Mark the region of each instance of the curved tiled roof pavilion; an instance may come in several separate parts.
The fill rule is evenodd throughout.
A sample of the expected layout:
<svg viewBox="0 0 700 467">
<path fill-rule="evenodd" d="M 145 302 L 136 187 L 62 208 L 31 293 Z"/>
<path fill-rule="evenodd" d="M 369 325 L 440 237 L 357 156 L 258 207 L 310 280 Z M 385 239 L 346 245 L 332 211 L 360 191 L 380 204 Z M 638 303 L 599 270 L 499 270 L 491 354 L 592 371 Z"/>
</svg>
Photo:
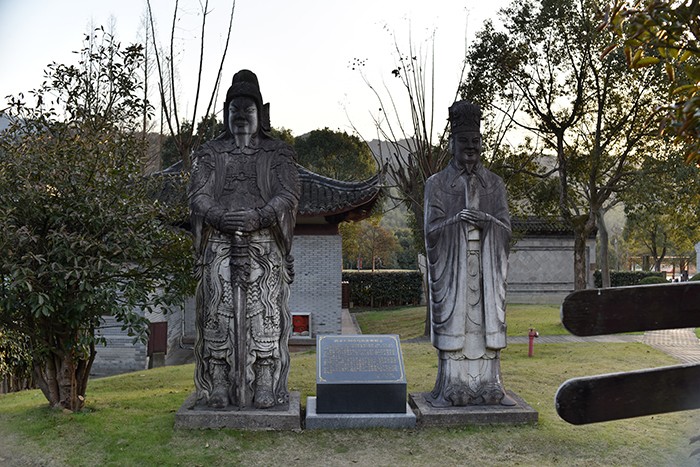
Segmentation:
<svg viewBox="0 0 700 467">
<path fill-rule="evenodd" d="M 298 207 L 297 228 L 301 225 L 327 225 L 337 229 L 337 224 L 343 221 L 358 221 L 368 217 L 372 209 L 379 199 L 381 194 L 381 174 L 379 173 L 367 180 L 361 181 L 343 181 L 323 176 L 297 164 L 301 189 L 301 194 Z M 153 175 L 164 179 L 158 199 L 171 203 L 186 203 L 186 190 L 175 185 L 179 181 L 173 176 L 180 176 L 182 172 L 182 162 L 178 162 L 172 166 Z M 188 228 L 188 222 L 181 222 L 181 227 Z"/>
</svg>

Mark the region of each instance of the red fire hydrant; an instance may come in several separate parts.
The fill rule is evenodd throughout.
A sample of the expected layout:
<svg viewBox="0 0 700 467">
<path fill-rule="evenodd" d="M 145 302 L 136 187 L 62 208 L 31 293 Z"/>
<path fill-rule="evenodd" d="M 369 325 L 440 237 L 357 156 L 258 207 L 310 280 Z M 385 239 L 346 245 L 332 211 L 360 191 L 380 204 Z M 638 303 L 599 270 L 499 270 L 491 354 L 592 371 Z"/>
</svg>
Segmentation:
<svg viewBox="0 0 700 467">
<path fill-rule="evenodd" d="M 528 357 L 533 357 L 534 353 L 534 339 L 540 336 L 539 335 L 539 334 L 534 328 L 530 328 L 528 334 L 529 340 Z"/>
</svg>

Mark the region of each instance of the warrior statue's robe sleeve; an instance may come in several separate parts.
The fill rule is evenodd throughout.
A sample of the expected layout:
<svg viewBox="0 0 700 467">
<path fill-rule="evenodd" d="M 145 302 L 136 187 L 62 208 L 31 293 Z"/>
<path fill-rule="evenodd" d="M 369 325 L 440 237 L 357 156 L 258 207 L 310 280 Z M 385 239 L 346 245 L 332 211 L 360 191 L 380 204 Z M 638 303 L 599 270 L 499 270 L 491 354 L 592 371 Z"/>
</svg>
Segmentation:
<svg viewBox="0 0 700 467">
<path fill-rule="evenodd" d="M 216 227 L 226 210 L 218 201 L 216 195 L 217 187 L 215 186 L 217 182 L 216 171 L 223 169 L 219 166 L 223 161 L 212 143 L 206 144 L 193 155 L 190 183 L 188 194 L 190 208 L 192 231 L 193 229 L 195 252 L 200 253 L 206 241 L 206 225 Z"/>
<path fill-rule="evenodd" d="M 300 185 L 297 168 L 295 162 L 295 154 L 291 147 L 281 142 L 275 142 L 272 150 L 266 148 L 265 156 L 260 158 L 258 162 L 258 184 L 266 204 L 260 211 L 261 217 L 261 226 L 270 226 L 281 241 L 286 255 L 290 254 L 300 193 Z"/>
</svg>

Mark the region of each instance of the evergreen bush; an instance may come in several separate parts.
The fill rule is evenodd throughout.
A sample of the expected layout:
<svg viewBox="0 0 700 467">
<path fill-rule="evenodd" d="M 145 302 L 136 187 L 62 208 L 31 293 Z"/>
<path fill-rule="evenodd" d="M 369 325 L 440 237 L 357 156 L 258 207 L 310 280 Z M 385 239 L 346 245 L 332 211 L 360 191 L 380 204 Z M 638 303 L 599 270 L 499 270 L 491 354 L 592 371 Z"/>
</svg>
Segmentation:
<svg viewBox="0 0 700 467">
<path fill-rule="evenodd" d="M 632 286 L 639 285 L 644 278 L 649 277 L 657 277 L 663 279 L 663 282 L 666 282 L 664 273 L 652 271 L 610 271 L 611 287 Z M 595 287 L 600 288 L 602 287 L 602 276 L 600 270 L 596 270 L 594 274 L 594 281 Z"/>
<path fill-rule="evenodd" d="M 344 281 L 348 281 L 350 289 L 350 300 L 353 306 L 374 307 L 416 305 L 420 303 L 423 290 L 422 274 L 416 270 L 394 270 L 384 271 L 343 271 L 342 277 Z"/>
<path fill-rule="evenodd" d="M 640 286 L 641 285 L 658 284 L 663 284 L 668 283 L 668 281 L 662 277 L 656 276 L 647 276 L 639 281 Z"/>
</svg>

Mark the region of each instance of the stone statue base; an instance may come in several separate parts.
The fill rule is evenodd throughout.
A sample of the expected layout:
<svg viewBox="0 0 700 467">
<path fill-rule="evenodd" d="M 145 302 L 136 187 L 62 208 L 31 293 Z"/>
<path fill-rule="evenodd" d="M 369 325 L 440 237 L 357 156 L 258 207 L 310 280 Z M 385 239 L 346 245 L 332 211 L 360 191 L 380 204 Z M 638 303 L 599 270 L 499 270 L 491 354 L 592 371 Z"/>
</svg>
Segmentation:
<svg viewBox="0 0 700 467">
<path fill-rule="evenodd" d="M 416 427 L 416 415 L 406 402 L 405 405 L 405 412 L 399 413 L 317 413 L 317 398 L 310 395 L 307 399 L 305 425 L 305 429 L 309 430 L 320 429 L 328 430 L 343 429 L 363 429 L 378 428 L 401 429 L 411 429 Z"/>
<path fill-rule="evenodd" d="M 191 394 L 182 405 L 175 416 L 174 429 L 217 429 L 226 428 L 244 430 L 295 431 L 301 430 L 301 415 L 300 392 L 290 392 L 288 406 L 287 404 L 266 409 L 256 409 L 252 408 L 241 410 L 233 408 L 223 409 L 193 408 L 196 397 L 196 393 Z"/>
<path fill-rule="evenodd" d="M 430 393 L 414 393 L 409 395 L 409 404 L 417 414 L 417 427 L 437 427 L 500 424 L 509 424 L 513 425 L 528 424 L 536 424 L 538 420 L 538 413 L 521 398 L 511 391 L 507 391 L 508 395 L 516 402 L 516 406 L 490 405 L 476 405 L 456 407 L 457 406 L 435 408 L 429 403 Z"/>
</svg>

